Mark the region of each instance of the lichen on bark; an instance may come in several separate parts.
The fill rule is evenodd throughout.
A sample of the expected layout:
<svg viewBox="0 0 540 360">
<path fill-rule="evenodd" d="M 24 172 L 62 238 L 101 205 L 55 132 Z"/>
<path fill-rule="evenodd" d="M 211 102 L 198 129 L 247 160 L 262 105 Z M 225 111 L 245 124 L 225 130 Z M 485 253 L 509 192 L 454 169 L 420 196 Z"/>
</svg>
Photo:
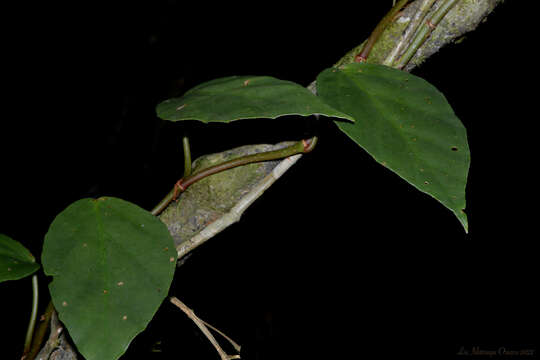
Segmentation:
<svg viewBox="0 0 540 360">
<path fill-rule="evenodd" d="M 474 30 L 494 9 L 503 0 L 459 0 L 456 4 L 445 16 L 431 34 L 425 43 L 419 48 L 414 56 L 403 70 L 410 71 L 438 51 L 444 46 L 453 42 L 467 33 Z M 437 1 L 427 16 L 429 17 L 440 5 L 442 1 Z"/>
<path fill-rule="evenodd" d="M 180 195 L 178 201 L 172 202 L 158 217 L 166 224 L 177 246 L 195 236 L 208 225 L 226 214 L 247 194 L 276 167 L 280 161 L 269 161 L 251 164 L 227 170 L 207 177 L 193 184 Z M 192 171 L 196 172 L 209 167 L 241 156 L 280 149 L 293 144 L 293 142 L 284 142 L 274 145 L 261 144 L 257 145 L 247 145 L 222 152 L 203 156 L 194 161 Z"/>
<path fill-rule="evenodd" d="M 419 65 L 443 47 L 461 37 L 465 34 L 475 29 L 497 5 L 504 0 L 460 0 L 456 4 L 445 16 L 412 58 L 404 69 L 406 71 L 410 71 Z M 402 33 L 407 27 L 423 0 L 416 0 L 407 5 L 400 14 L 383 33 L 373 48 L 366 62 L 381 64 L 396 45 Z M 360 53 L 365 42 L 364 42 L 350 51 L 334 65 L 336 67 L 354 62 L 355 56 Z M 426 18 L 429 19 L 434 11 L 444 2 L 440 0 L 435 2 L 432 8 L 428 13 Z"/>
</svg>

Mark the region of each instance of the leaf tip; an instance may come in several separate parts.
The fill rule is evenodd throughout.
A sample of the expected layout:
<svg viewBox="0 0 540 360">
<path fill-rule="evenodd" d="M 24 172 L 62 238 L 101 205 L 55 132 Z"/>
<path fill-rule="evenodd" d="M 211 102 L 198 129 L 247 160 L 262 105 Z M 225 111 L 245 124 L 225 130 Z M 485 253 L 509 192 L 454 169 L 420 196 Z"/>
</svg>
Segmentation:
<svg viewBox="0 0 540 360">
<path fill-rule="evenodd" d="M 460 209 L 462 210 L 454 211 L 454 212 L 456 216 L 462 225 L 466 234 L 468 234 L 468 222 L 466 212 L 465 214 L 464 209 Z"/>
</svg>

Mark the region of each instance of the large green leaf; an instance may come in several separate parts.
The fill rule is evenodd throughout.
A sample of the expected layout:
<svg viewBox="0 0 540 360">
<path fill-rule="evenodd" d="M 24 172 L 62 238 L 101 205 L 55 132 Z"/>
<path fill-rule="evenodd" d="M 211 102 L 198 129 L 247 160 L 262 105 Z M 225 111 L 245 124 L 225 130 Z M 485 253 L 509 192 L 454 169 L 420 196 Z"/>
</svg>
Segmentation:
<svg viewBox="0 0 540 360">
<path fill-rule="evenodd" d="M 433 86 L 424 80 L 408 73 L 381 65 L 357 63 L 323 71 L 317 78 L 317 93 L 330 105 L 354 117 L 356 123 L 337 122 L 339 128 L 383 165 L 396 173 L 418 189 L 432 196 L 448 208 L 452 210 L 467 231 L 467 218 L 463 210 L 465 206 L 465 191 L 470 158 L 465 128 L 456 116 L 444 96 Z"/>
<path fill-rule="evenodd" d="M 157 106 L 157 114 L 160 118 L 173 121 L 188 120 L 197 120 L 205 122 L 228 122 L 241 119 L 266 118 L 275 118 L 287 115 L 299 115 L 306 116 L 316 114 L 352 120 L 351 117 L 334 109 L 315 96 L 307 89 L 295 83 L 264 76 L 233 76 L 213 80 L 199 85 L 186 92 L 184 96 L 164 101 Z"/>
<path fill-rule="evenodd" d="M 39 269 L 39 264 L 36 263 L 34 258 L 30 252 L 22 244 L 3 234 L 0 234 L 0 282 L 8 280 L 16 280 L 30 275 Z"/>
<path fill-rule="evenodd" d="M 107 360 L 116 359 L 124 353 L 132 339 L 146 327 L 167 294 L 175 270 L 176 254 L 173 241 L 165 225 L 150 213 L 131 203 L 117 198 L 103 197 L 98 199 L 84 199 L 74 202 L 56 217 L 45 237 L 42 260 L 45 273 L 54 277 L 49 287 L 54 305 L 79 350 L 87 360 Z"/>
</svg>

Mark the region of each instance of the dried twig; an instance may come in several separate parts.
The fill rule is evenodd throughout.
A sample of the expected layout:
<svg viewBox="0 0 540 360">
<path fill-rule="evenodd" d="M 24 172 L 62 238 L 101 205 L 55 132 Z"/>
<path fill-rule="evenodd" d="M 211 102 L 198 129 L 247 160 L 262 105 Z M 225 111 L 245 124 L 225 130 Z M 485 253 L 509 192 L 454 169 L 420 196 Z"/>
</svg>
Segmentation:
<svg viewBox="0 0 540 360">
<path fill-rule="evenodd" d="M 207 327 L 213 330 L 219 334 L 228 341 L 234 347 L 236 351 L 240 353 L 241 349 L 241 346 L 234 341 L 229 337 L 218 329 L 201 319 L 200 319 Z"/>
<path fill-rule="evenodd" d="M 205 322 L 196 316 L 194 312 L 176 297 L 171 297 L 170 301 L 184 312 L 199 328 L 212 344 L 215 348 L 219 354 L 222 360 L 240 359 L 240 355 L 229 355 L 224 352 L 216 340 L 207 327 L 209 327 L 217 332 L 230 342 L 235 347 L 236 351 L 240 352 L 240 346 L 236 343 L 226 336 L 220 331 Z"/>
</svg>

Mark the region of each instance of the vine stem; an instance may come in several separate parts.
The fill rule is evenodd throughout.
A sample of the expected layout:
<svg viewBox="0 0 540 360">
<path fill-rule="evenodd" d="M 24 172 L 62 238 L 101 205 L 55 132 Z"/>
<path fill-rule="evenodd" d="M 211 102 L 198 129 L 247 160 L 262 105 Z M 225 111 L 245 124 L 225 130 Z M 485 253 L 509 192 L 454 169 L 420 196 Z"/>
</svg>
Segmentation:
<svg viewBox="0 0 540 360">
<path fill-rule="evenodd" d="M 410 42 L 408 47 L 404 53 L 393 65 L 393 67 L 400 69 L 404 68 L 412 58 L 417 51 L 448 12 L 457 2 L 459 0 L 446 0 L 436 9 L 430 19 L 426 20 L 416 33 L 412 42 Z"/>
<path fill-rule="evenodd" d="M 25 359 L 27 354 L 30 352 L 34 330 L 35 325 L 37 316 L 38 300 L 39 296 L 38 281 L 38 277 L 34 274 L 32 277 L 32 288 L 33 292 L 32 303 L 32 307 L 30 319 L 27 331 L 24 345 L 24 349 L 22 359 Z"/>
<path fill-rule="evenodd" d="M 395 60 L 401 52 L 404 46 L 409 43 L 412 37 L 413 37 L 421 23 L 436 0 L 423 0 L 418 10 L 415 14 L 413 19 L 410 22 L 406 30 L 402 35 L 396 46 L 392 50 L 391 52 L 384 61 L 382 65 L 392 66 Z"/>
<path fill-rule="evenodd" d="M 288 147 L 282 149 L 243 156 L 238 158 L 221 163 L 194 173 L 185 178 L 181 178 L 174 186 L 173 189 L 150 211 L 154 215 L 158 215 L 167 207 L 169 203 L 177 198 L 179 194 L 187 189 L 192 184 L 208 176 L 236 167 L 253 163 L 280 159 L 288 157 L 296 154 L 307 153 L 313 150 L 317 142 L 317 136 L 309 139 L 300 141 Z"/>
<path fill-rule="evenodd" d="M 399 0 L 392 8 L 383 18 L 378 24 L 373 31 L 362 49 L 360 53 L 355 56 L 355 62 L 366 62 L 371 50 L 379 38 L 386 28 L 394 19 L 396 15 L 406 4 L 410 0 Z"/>
<path fill-rule="evenodd" d="M 192 168 L 191 154 L 189 142 L 189 138 L 185 135 L 182 140 L 183 144 L 184 162 L 184 178 L 188 177 L 191 174 Z"/>
<path fill-rule="evenodd" d="M 30 351 L 24 359 L 27 360 L 34 360 L 40 349 L 50 324 L 50 320 L 53 312 L 54 312 L 54 307 L 51 300 L 49 302 L 44 313 L 39 320 L 39 324 L 33 336 L 32 345 Z"/>
</svg>

